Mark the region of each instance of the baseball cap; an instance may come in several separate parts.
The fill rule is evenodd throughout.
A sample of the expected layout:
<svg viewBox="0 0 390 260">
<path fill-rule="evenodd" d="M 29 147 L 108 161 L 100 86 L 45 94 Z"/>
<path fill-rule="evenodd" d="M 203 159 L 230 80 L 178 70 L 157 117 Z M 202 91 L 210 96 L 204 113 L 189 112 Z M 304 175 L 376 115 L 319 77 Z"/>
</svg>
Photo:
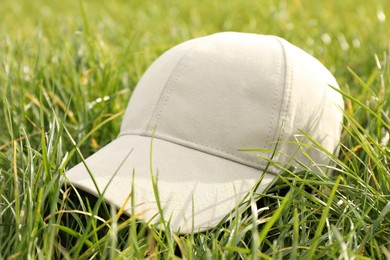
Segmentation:
<svg viewBox="0 0 390 260">
<path fill-rule="evenodd" d="M 338 88 L 337 82 L 330 72 L 314 57 L 283 39 L 276 36 L 234 32 L 221 32 L 181 43 L 162 54 L 146 71 L 136 86 L 125 112 L 118 137 L 81 163 L 66 172 L 66 178 L 76 187 L 95 195 L 102 194 L 105 200 L 119 207 L 124 206 L 125 212 L 137 214 L 139 218 L 159 227 L 161 217 L 169 221 L 171 230 L 183 233 L 204 231 L 217 225 L 256 185 L 258 194 L 265 192 L 285 167 L 300 170 L 310 169 L 314 172 L 321 173 L 331 161 L 323 148 L 332 153 L 336 153 L 339 142 L 343 115 L 343 98 L 334 88 Z M 132 198 L 125 202 L 131 193 Z M 158 202 L 162 210 L 160 215 Z"/>
</svg>

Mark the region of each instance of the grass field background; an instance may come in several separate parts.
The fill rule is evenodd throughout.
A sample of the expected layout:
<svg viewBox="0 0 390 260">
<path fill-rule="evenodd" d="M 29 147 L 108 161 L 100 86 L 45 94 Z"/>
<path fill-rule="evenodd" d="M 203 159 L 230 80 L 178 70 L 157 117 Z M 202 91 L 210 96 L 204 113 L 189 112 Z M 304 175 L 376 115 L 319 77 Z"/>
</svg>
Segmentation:
<svg viewBox="0 0 390 260">
<path fill-rule="evenodd" d="M 289 1 L 224 1 L 220 0 L 202 1 L 58 1 L 28 0 L 10 1 L 0 0 L 0 259 L 39 258 L 109 258 L 180 257 L 192 259 L 266 258 L 285 259 L 319 258 L 364 259 L 390 259 L 390 159 L 389 142 L 390 122 L 389 118 L 390 102 L 390 1 L 336 1 L 293 0 Z M 215 229 L 199 234 L 179 235 L 158 230 L 123 216 L 100 201 L 73 206 L 58 182 L 64 171 L 82 160 L 75 150 L 75 143 L 85 158 L 117 136 L 123 113 L 131 93 L 142 74 L 155 58 L 171 47 L 186 40 L 220 31 L 239 31 L 278 35 L 311 53 L 327 66 L 338 81 L 346 100 L 345 123 L 340 157 L 335 159 L 337 169 L 331 177 L 312 172 L 288 173 L 265 195 L 256 195 L 250 200 L 246 211 L 237 213 L 232 221 L 218 225 Z M 103 219 L 96 217 L 97 211 L 103 211 Z"/>
</svg>

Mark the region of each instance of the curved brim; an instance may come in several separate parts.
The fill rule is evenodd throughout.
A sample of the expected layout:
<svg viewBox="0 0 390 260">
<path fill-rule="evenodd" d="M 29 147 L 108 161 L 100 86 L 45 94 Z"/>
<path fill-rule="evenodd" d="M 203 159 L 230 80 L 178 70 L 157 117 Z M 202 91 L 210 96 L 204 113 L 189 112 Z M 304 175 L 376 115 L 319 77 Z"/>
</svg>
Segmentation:
<svg viewBox="0 0 390 260">
<path fill-rule="evenodd" d="M 170 228 L 181 233 L 204 231 L 217 225 L 229 212 L 238 207 L 238 205 L 259 180 L 263 176 L 262 182 L 256 192 L 263 192 L 277 176 L 275 174 L 264 173 L 260 170 L 222 158 L 166 141 L 154 138 L 151 150 L 151 142 L 152 138 L 138 135 L 124 135 L 115 140 L 81 163 L 66 172 L 67 179 L 76 187 L 96 195 L 103 193 L 104 199 L 118 207 L 122 207 L 131 193 L 132 197 L 124 207 L 126 214 L 139 214 L 139 218 L 151 223 L 159 223 L 162 217 L 170 223 Z M 157 196 L 164 214 L 160 215 L 156 201 Z M 157 183 L 157 189 L 153 189 L 152 174 Z M 92 175 L 100 192 L 98 192 L 89 171 Z M 130 202 L 134 200 L 134 205 Z"/>
</svg>

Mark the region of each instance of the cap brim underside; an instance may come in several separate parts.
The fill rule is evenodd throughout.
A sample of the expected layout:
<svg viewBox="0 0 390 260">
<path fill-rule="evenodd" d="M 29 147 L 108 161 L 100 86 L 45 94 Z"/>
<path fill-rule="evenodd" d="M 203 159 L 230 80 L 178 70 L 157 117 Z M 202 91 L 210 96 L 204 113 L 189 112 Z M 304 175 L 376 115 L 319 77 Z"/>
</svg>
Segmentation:
<svg viewBox="0 0 390 260">
<path fill-rule="evenodd" d="M 151 138 L 137 135 L 124 135 L 104 147 L 85 161 L 91 173 L 106 201 L 115 205 L 120 208 L 132 192 L 133 196 L 125 207 L 125 212 L 131 215 L 141 213 L 141 219 L 155 223 L 161 219 L 156 202 L 156 195 L 153 188 L 151 173 L 157 181 L 158 197 L 162 207 L 164 219 L 170 221 L 170 229 L 183 233 L 203 231 L 215 226 L 234 208 L 254 186 L 264 173 L 260 170 L 219 157 L 208 154 L 170 142 L 155 138 L 151 149 Z M 66 175 L 69 181 L 75 186 L 96 195 L 98 194 L 91 177 L 84 164 L 81 163 L 68 171 Z M 257 192 L 263 192 L 275 178 L 277 175 L 265 173 Z M 150 161 L 152 161 L 153 170 L 151 171 Z M 135 203 L 131 206 L 132 199 Z"/>
</svg>

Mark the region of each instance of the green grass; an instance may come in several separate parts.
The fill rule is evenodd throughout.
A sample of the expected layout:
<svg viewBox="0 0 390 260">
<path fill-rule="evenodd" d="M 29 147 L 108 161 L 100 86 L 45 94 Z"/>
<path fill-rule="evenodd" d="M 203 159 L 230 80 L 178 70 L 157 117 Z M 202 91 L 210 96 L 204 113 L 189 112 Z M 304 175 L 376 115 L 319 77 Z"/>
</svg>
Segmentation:
<svg viewBox="0 0 390 260">
<path fill-rule="evenodd" d="M 242 258 L 309 259 L 327 258 L 390 259 L 390 154 L 389 145 L 390 121 L 389 117 L 390 105 L 390 1 L 316 1 L 306 0 L 284 1 L 221 1 L 90 1 L 3 1 L 0 7 L 0 259 L 51 258 L 142 258 L 146 256 L 159 258 L 218 259 Z M 346 101 L 345 120 L 340 156 L 334 159 L 337 168 L 333 177 L 308 171 L 294 174 L 288 170 L 266 195 L 255 194 L 248 199 L 246 210 L 232 212 L 232 218 L 205 233 L 182 235 L 160 231 L 149 225 L 124 216 L 120 210 L 112 208 L 101 199 L 71 193 L 60 185 L 60 178 L 65 171 L 80 161 L 80 152 L 85 158 L 116 137 L 124 110 L 134 87 L 142 74 L 155 58 L 170 47 L 191 38 L 227 30 L 279 35 L 311 53 L 323 62 L 336 76 Z"/>
</svg>

